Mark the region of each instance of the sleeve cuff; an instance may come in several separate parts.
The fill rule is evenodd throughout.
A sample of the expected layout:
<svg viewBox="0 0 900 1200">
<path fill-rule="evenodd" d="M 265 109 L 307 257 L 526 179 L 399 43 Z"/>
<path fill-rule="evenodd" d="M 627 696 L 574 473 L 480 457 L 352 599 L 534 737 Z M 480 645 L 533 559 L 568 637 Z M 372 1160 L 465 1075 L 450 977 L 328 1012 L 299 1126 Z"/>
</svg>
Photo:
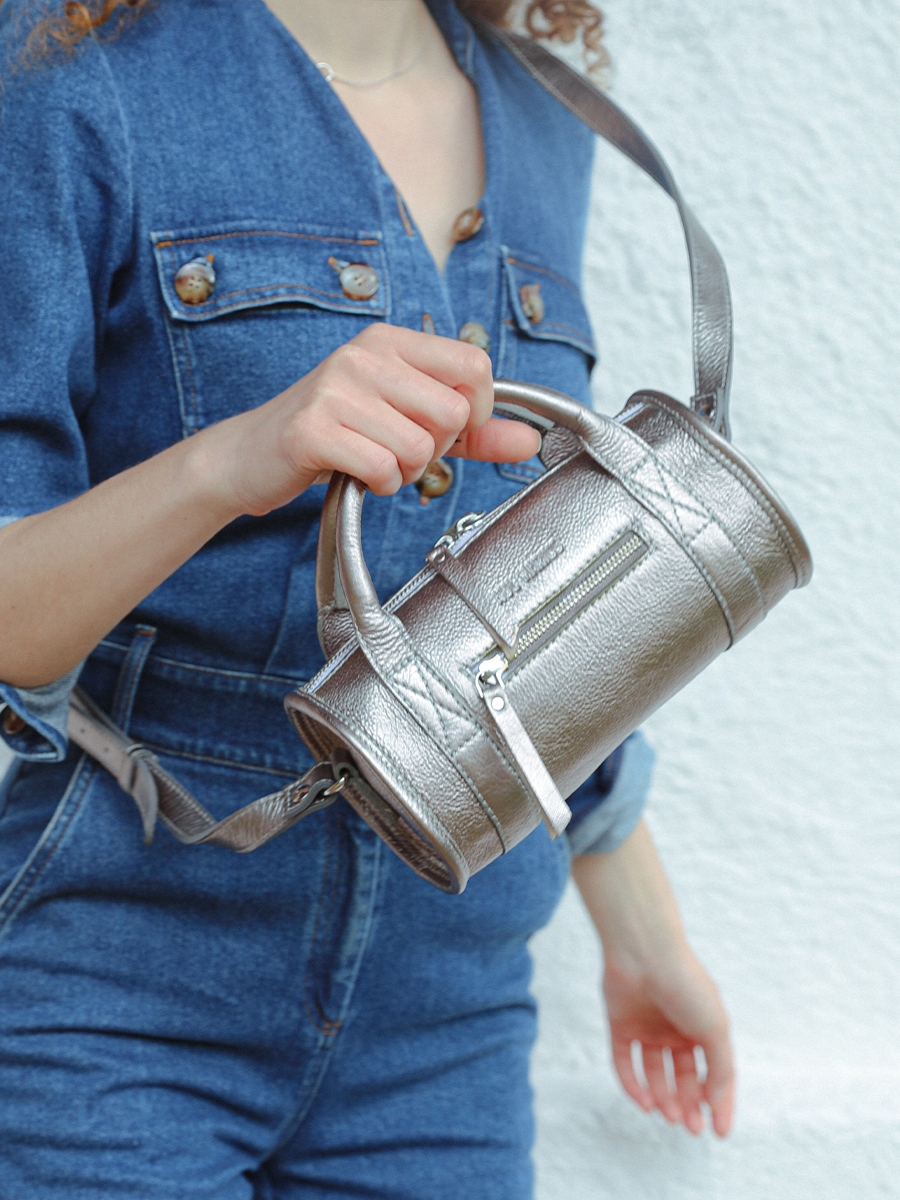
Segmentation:
<svg viewBox="0 0 900 1200">
<path fill-rule="evenodd" d="M 82 663 L 61 679 L 34 689 L 18 689 L 0 681 L 0 739 L 17 757 L 36 762 L 56 762 L 65 759 L 68 745 L 67 729 L 68 725 L 69 696 L 78 679 Z"/>
<path fill-rule="evenodd" d="M 567 833 L 572 857 L 588 854 L 605 854 L 615 850 L 632 832 L 642 814 L 650 787 L 656 755 L 641 731 L 637 730 L 629 736 L 608 763 L 618 757 L 618 768 L 611 783 L 603 779 L 605 763 L 571 798 L 574 816 Z M 594 797 L 583 797 L 581 793 L 593 791 Z"/>
</svg>

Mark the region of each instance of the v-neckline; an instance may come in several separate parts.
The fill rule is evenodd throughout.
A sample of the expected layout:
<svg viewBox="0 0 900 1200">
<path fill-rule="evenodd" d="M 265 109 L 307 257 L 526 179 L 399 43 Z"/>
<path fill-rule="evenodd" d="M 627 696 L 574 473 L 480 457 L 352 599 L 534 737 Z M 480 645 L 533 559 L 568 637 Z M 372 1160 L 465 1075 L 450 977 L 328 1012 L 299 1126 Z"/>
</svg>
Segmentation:
<svg viewBox="0 0 900 1200">
<path fill-rule="evenodd" d="M 357 139 L 373 170 L 383 178 L 402 201 L 416 235 L 420 240 L 438 278 L 443 286 L 451 259 L 459 243 L 452 245 L 441 270 L 418 226 L 400 188 L 384 166 L 375 150 L 338 95 L 324 77 L 306 50 L 263 0 L 257 0 L 278 35 L 286 39 L 298 54 L 303 73 L 307 78 L 315 96 L 317 88 L 324 98 L 324 103 L 330 106 L 338 121 L 349 127 L 352 136 Z M 488 124 L 484 118 L 483 88 L 479 87 L 478 73 L 474 66 L 471 72 L 467 71 L 452 41 L 448 38 L 439 12 L 426 0 L 428 9 L 458 68 L 475 89 L 481 137 L 485 181 L 481 196 L 474 206 L 486 211 L 489 197 L 493 192 L 495 155 L 489 143 Z M 470 39 L 474 36 L 467 30 Z"/>
</svg>

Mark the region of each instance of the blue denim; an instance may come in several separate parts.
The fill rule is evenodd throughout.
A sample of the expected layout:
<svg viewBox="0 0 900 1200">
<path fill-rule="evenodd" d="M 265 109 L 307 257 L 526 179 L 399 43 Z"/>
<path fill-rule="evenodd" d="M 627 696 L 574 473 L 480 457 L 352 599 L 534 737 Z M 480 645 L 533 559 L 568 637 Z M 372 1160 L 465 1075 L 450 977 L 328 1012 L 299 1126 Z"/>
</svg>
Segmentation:
<svg viewBox="0 0 900 1200">
<path fill-rule="evenodd" d="M 568 848 L 539 831 L 451 898 L 416 879 L 341 802 L 248 857 L 178 846 L 163 829 L 147 849 L 133 805 L 107 774 L 66 747 L 66 700 L 75 676 L 30 692 L 0 683 L 0 700 L 25 717 L 28 729 L 4 739 L 18 756 L 0 818 L 0 1095 L 16 1102 L 0 1104 L 0 1197 L 382 1196 L 526 1198 L 530 1188 L 527 1059 L 534 1028 L 526 938 L 549 918 L 564 885 Z M 592 136 L 500 50 L 478 38 L 448 0 L 430 6 L 457 61 L 478 89 L 488 171 L 480 233 L 455 246 L 441 276 L 390 180 L 327 83 L 260 0 L 159 0 L 138 22 L 52 66 L 3 70 L 0 118 L 0 423 L 0 525 L 49 508 L 200 429 L 276 395 L 374 320 L 455 336 L 466 321 L 485 325 L 495 374 L 552 386 L 587 403 L 594 345 L 578 285 L 592 154 Z M 312 488 L 278 512 L 234 522 L 148 597 L 87 659 L 80 684 L 220 817 L 295 777 L 311 760 L 282 713 L 282 696 L 323 664 L 315 632 L 314 557 L 322 488 Z M 414 488 L 365 502 L 362 544 L 383 600 L 417 570 L 435 539 L 465 511 L 493 508 L 538 473 L 541 464 L 455 463 L 452 489 L 423 507 Z M 638 821 L 652 754 L 637 735 L 572 797 L 575 851 L 612 850 Z M 212 254 L 218 283 L 206 304 L 186 306 L 172 287 L 179 265 Z M 379 289 L 366 301 L 344 296 L 329 260 L 366 261 L 378 271 Z M 22 0 L 0 8 L 0 62 L 15 63 L 28 16 Z M 540 284 L 545 318 L 529 322 L 519 296 L 524 284 Z"/>
<path fill-rule="evenodd" d="M 535 1031 L 527 938 L 551 916 L 569 869 L 566 844 L 539 831 L 471 881 L 462 897 L 448 897 L 416 877 L 346 805 L 340 804 L 248 856 L 187 850 L 161 834 L 149 853 L 142 845 L 132 804 L 102 767 L 73 756 L 60 765 L 22 763 L 6 799 L 0 848 L 0 1193 L 3 1200 L 99 1200 L 103 1198 L 254 1200 L 373 1196 L 422 1200 L 474 1196 L 488 1200 L 521 1200 L 531 1194 L 528 1058 Z M 219 816 L 270 788 L 276 770 L 221 762 L 222 728 L 211 705 L 177 751 L 160 757 Z M 135 630 L 132 652 L 106 644 L 90 680 L 95 696 L 135 733 L 142 736 L 154 717 L 141 709 L 142 630 Z M 282 683 L 247 677 L 238 730 L 265 747 L 280 707 Z M 186 680 L 184 695 L 215 687 L 215 680 Z"/>
</svg>

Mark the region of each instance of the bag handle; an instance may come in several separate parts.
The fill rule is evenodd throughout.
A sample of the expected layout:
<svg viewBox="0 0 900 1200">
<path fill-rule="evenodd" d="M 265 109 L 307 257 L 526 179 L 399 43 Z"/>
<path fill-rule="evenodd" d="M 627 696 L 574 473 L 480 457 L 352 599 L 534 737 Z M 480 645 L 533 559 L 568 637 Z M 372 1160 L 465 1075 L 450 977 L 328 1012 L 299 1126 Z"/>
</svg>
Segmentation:
<svg viewBox="0 0 900 1200">
<path fill-rule="evenodd" d="M 655 520 L 660 522 L 697 568 L 716 598 L 733 641 L 765 614 L 740 599 L 742 585 L 756 591 L 747 563 L 713 512 L 677 478 L 647 443 L 630 429 L 625 418 L 636 411 L 634 404 L 616 418 L 606 417 L 549 388 L 506 380 L 494 380 L 495 411 L 542 427 L 554 425 L 572 433 L 585 451 Z M 325 500 L 319 536 L 316 585 L 320 637 L 328 657 L 355 631 L 363 647 L 376 648 L 393 640 L 397 618 L 382 609 L 364 559 L 361 536 L 361 508 L 366 489 L 362 482 L 340 474 L 333 476 Z M 646 402 L 678 414 L 685 433 L 741 473 L 748 469 L 738 453 L 702 419 L 671 398 L 650 392 L 639 392 L 632 399 L 638 407 Z M 698 518 L 718 544 L 714 570 L 694 545 Z M 470 605 L 461 581 L 428 556 L 429 560 Z M 505 634 L 477 604 L 472 606 L 502 646 Z M 775 524 L 779 520 L 777 501 L 771 496 L 760 497 Z M 790 553 L 801 578 L 800 556 Z"/>
<path fill-rule="evenodd" d="M 528 422 L 544 432 L 556 425 L 567 428 L 583 442 L 588 441 L 598 428 L 597 414 L 564 394 L 547 389 L 507 380 L 494 380 L 494 411 L 499 414 Z M 319 637 L 327 658 L 333 653 L 333 641 L 327 637 L 326 627 L 331 620 L 343 621 L 337 642 L 352 630 L 340 615 L 352 608 L 342 584 L 343 573 L 337 570 L 337 530 L 342 497 L 348 476 L 336 473 L 332 477 L 322 508 L 317 549 L 315 588 L 319 622 Z M 379 604 L 359 547 L 358 553 L 351 545 L 348 550 L 354 599 L 359 614 L 370 611 L 372 603 Z M 366 491 L 360 482 L 361 495 Z"/>
<path fill-rule="evenodd" d="M 685 202 L 662 155 L 634 121 L 616 103 L 559 58 L 533 40 L 475 19 L 473 23 L 485 37 L 503 45 L 530 76 L 574 115 L 648 174 L 675 202 L 682 223 L 690 263 L 693 318 L 692 335 L 695 392 L 690 407 L 710 421 L 715 431 L 729 438 L 728 410 L 732 372 L 733 350 L 732 310 L 727 272 L 718 249 Z"/>
<path fill-rule="evenodd" d="M 355 626 L 362 639 L 376 639 L 394 619 L 382 609 L 363 555 L 361 536 L 361 510 L 366 488 L 362 482 L 345 474 L 335 473 L 330 482 L 323 506 L 317 551 L 316 594 L 320 617 L 349 609 Z M 569 397 L 551 389 L 505 380 L 494 380 L 494 411 L 529 421 L 541 427 L 560 426 L 569 430 L 588 446 L 594 443 L 608 420 Z"/>
</svg>

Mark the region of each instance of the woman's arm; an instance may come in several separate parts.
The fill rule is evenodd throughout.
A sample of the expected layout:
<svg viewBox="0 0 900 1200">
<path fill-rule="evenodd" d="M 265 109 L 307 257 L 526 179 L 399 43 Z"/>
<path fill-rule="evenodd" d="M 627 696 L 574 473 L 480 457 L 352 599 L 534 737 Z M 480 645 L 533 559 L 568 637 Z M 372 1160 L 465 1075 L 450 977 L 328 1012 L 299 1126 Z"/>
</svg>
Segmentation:
<svg viewBox="0 0 900 1200">
<path fill-rule="evenodd" d="M 281 395 L 255 409 L 222 422 L 105 481 L 73 501 L 0 528 L 0 680 L 26 689 L 49 683 L 75 667 L 121 619 L 223 527 L 241 514 L 261 515 L 283 505 L 336 469 L 357 476 L 377 495 L 388 495 L 418 478 L 429 462 L 447 452 L 486 460 L 513 461 L 530 457 L 538 450 L 539 435 L 521 423 L 490 419 L 493 399 L 490 361 L 484 352 L 465 343 L 385 325 L 372 325 Z"/>
<path fill-rule="evenodd" d="M 714 1131 L 723 1137 L 732 1124 L 735 1080 L 728 1018 L 716 987 L 687 942 L 677 906 L 644 820 L 623 843 L 610 854 L 581 856 L 573 860 L 572 873 L 601 938 L 604 952 L 603 988 L 609 1016 L 614 1064 L 625 1091 L 647 1112 L 657 1107 L 669 1122 L 682 1122 L 695 1135 L 703 1129 L 700 1101 L 709 1104 Z M 640 1042 L 647 1087 L 638 1081 L 632 1063 L 631 1046 Z M 708 1066 L 705 1081 L 698 1078 L 694 1048 L 702 1048 Z M 671 1053 L 676 1089 L 673 1093 L 666 1078 L 664 1054 Z"/>
</svg>

